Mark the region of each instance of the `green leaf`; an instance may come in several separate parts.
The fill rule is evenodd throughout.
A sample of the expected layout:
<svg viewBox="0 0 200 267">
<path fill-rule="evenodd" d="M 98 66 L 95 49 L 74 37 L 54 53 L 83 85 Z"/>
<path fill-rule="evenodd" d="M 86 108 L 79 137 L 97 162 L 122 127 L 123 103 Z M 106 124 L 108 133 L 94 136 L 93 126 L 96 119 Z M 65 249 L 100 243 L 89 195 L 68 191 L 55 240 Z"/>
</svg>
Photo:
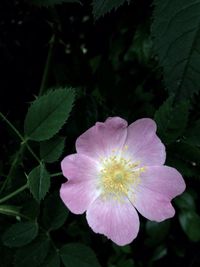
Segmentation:
<svg viewBox="0 0 200 267">
<path fill-rule="evenodd" d="M 170 94 L 174 93 L 177 98 L 181 99 L 191 97 L 200 90 L 200 70 L 200 49 L 199 51 L 200 43 L 200 0 L 175 0 L 171 1 L 161 0 L 154 0 L 154 4 L 155 8 L 153 17 L 154 21 L 152 27 L 152 34 L 154 41 L 155 50 L 158 56 L 160 66 L 162 66 L 164 71 L 164 78 L 167 89 Z"/>
<path fill-rule="evenodd" d="M 163 245 L 161 245 L 157 247 L 156 248 L 152 256 L 151 261 L 153 261 L 151 262 L 156 261 L 162 258 L 167 255 L 167 248 Z"/>
<path fill-rule="evenodd" d="M 169 154 L 169 149 L 168 152 L 168 156 L 167 158 L 166 165 L 176 168 L 183 176 L 187 177 L 191 177 L 195 176 L 196 171 L 195 173 L 194 167 L 191 163 L 187 162 L 184 160 L 180 158 L 178 154 L 170 153 Z"/>
<path fill-rule="evenodd" d="M 22 215 L 23 214 L 27 217 L 33 220 L 35 220 L 38 216 L 40 212 L 40 207 L 39 203 L 34 199 L 32 198 L 30 199 L 28 200 L 30 201 L 24 202 L 21 211 Z"/>
<path fill-rule="evenodd" d="M 195 124 L 188 129 L 185 134 L 185 142 L 191 145 L 198 146 L 200 146 L 200 120 L 199 120 L 195 122 Z"/>
<path fill-rule="evenodd" d="M 18 247 L 23 246 L 29 243 L 37 236 L 38 232 L 38 224 L 34 222 L 21 222 L 13 225 L 5 231 L 2 237 L 3 244 L 9 247 Z"/>
<path fill-rule="evenodd" d="M 72 108 L 75 96 L 74 90 L 70 89 L 66 89 L 60 88 L 61 89 L 51 90 L 47 94 L 37 98 L 32 104 L 29 109 L 25 119 L 24 128 L 25 134 L 27 138 L 36 141 L 43 141 L 49 139 L 55 135 L 62 127 L 68 118 Z"/>
<path fill-rule="evenodd" d="M 117 261 L 117 265 L 114 266 L 118 267 L 134 267 L 135 265 L 133 259 L 121 259 Z"/>
<path fill-rule="evenodd" d="M 195 210 L 196 208 L 196 207 L 195 203 L 194 198 L 191 193 L 187 192 L 184 192 L 182 195 L 175 199 L 175 202 L 178 207 L 184 211 L 185 210 Z"/>
<path fill-rule="evenodd" d="M 69 243 L 61 248 L 60 253 L 63 264 L 67 267 L 100 267 L 100 265 L 93 251 L 88 247 L 84 245 L 77 243 Z"/>
<path fill-rule="evenodd" d="M 54 248 L 50 250 L 45 260 L 41 266 L 42 267 L 60 267 L 60 257 L 58 253 L 55 249 L 56 248 Z"/>
<path fill-rule="evenodd" d="M 146 243 L 149 245 L 156 245 L 162 242 L 166 238 L 169 233 L 170 227 L 170 222 L 169 220 L 165 220 L 165 221 L 159 223 L 151 221 L 147 221 L 146 226 L 146 231 L 149 237 Z"/>
<path fill-rule="evenodd" d="M 54 230 L 59 228 L 63 225 L 66 220 L 68 215 L 68 211 L 66 207 L 61 200 L 59 196 L 59 194 L 55 193 L 45 199 L 44 204 L 43 222 L 47 230 Z"/>
<path fill-rule="evenodd" d="M 149 35 L 148 29 L 147 31 L 143 25 L 143 27 L 139 26 L 135 33 L 131 44 L 129 48 L 124 56 L 124 60 L 129 62 L 130 61 L 134 61 L 136 57 L 138 61 L 143 65 L 147 65 L 149 61 L 152 56 L 152 41 Z"/>
<path fill-rule="evenodd" d="M 44 198 L 49 189 L 50 185 L 50 176 L 46 169 L 44 164 L 40 164 L 40 165 L 32 170 L 28 176 L 28 185 L 31 192 L 36 200 L 39 201 Z"/>
<path fill-rule="evenodd" d="M 61 137 L 55 137 L 51 139 L 40 143 L 40 156 L 45 162 L 50 163 L 57 161 L 62 154 L 63 150 L 64 150 L 65 142 L 65 138 Z"/>
<path fill-rule="evenodd" d="M 80 3 L 80 1 L 78 0 L 25 0 L 28 2 L 35 5 L 41 6 L 45 6 L 47 7 L 56 5 L 64 3 Z"/>
<path fill-rule="evenodd" d="M 41 264 L 42 264 L 48 252 L 49 248 L 49 241 L 46 236 L 41 236 L 38 238 L 32 243 L 22 248 L 18 249 L 16 253 L 14 262 L 14 266 L 19 267 L 36 267 Z"/>
<path fill-rule="evenodd" d="M 196 147 L 182 142 L 178 142 L 178 143 L 173 144 L 173 146 L 170 146 L 169 149 L 170 153 L 172 153 L 178 157 L 191 164 L 196 165 L 200 163 L 200 149 Z"/>
<path fill-rule="evenodd" d="M 182 227 L 183 230 L 190 240 L 194 241 L 195 242 L 200 241 L 200 217 L 196 212 L 188 210 L 189 211 L 185 211 L 181 213 L 180 213 L 179 217 L 180 223 Z"/>
<path fill-rule="evenodd" d="M 109 12 L 113 9 L 115 9 L 115 10 L 120 6 L 124 4 L 127 0 L 93 0 L 93 14 L 96 19 L 97 19 Z"/>
<path fill-rule="evenodd" d="M 170 143 L 174 141 L 179 137 L 181 136 L 187 124 L 188 117 L 189 111 L 188 113 L 189 106 L 188 102 L 182 102 L 180 103 L 175 106 L 173 106 L 173 97 L 169 97 L 166 102 L 164 102 L 156 112 L 155 115 L 155 120 L 157 124 L 158 130 L 158 134 L 161 138 L 161 140 L 165 143 Z"/>
</svg>

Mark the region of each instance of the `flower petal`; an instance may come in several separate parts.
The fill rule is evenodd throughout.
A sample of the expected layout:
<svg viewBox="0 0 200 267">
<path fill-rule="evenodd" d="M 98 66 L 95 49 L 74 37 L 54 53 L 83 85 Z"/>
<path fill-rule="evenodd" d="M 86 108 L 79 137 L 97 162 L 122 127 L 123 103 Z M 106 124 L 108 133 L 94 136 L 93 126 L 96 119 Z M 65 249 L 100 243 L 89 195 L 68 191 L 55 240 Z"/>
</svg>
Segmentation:
<svg viewBox="0 0 200 267">
<path fill-rule="evenodd" d="M 137 189 L 135 198 L 134 205 L 141 214 L 148 219 L 158 221 L 158 222 L 174 216 L 175 212 L 170 202 L 172 198 L 176 197 L 176 196 L 181 194 L 185 189 L 185 183 L 180 173 L 175 169 L 171 167 L 165 166 L 152 166 L 150 167 L 146 167 L 146 171 L 141 174 L 141 182 Z"/>
<path fill-rule="evenodd" d="M 132 205 L 128 200 L 124 203 L 113 200 L 103 199 L 101 196 L 94 201 L 88 209 L 86 215 L 87 220 L 89 225 L 93 230 L 96 233 L 104 234 L 106 236 L 110 239 L 117 244 L 122 246 L 131 243 L 136 237 L 138 233 L 139 229 L 139 218 L 137 213 L 135 209 Z"/>
<path fill-rule="evenodd" d="M 153 191 L 147 188 L 140 186 L 141 187 L 138 186 L 136 194 L 132 202 L 138 211 L 146 218 L 150 220 L 160 222 L 166 219 L 173 217 L 175 213 L 175 211 L 168 198 L 159 193 Z"/>
<path fill-rule="evenodd" d="M 151 119 L 146 118 L 138 120 L 137 121 L 129 125 L 127 133 L 127 138 L 125 142 L 125 144 L 128 148 L 128 152 L 133 160 L 135 161 L 139 161 L 141 165 L 149 166 L 158 165 L 163 165 L 165 161 L 166 157 L 165 148 L 156 134 L 156 125 L 154 121 Z"/>
<path fill-rule="evenodd" d="M 60 196 L 65 205 L 67 206 L 70 211 L 76 214 L 81 214 L 85 212 L 89 206 L 98 196 L 98 192 L 94 187 L 94 183 L 91 181 L 75 182 L 72 180 L 62 184 L 60 191 Z"/>
<path fill-rule="evenodd" d="M 121 149 L 123 146 L 126 138 L 127 132 L 127 122 L 124 120 L 118 117 L 112 117 L 114 118 L 109 118 L 103 123 L 98 122 L 79 137 L 76 142 L 76 149 L 78 153 L 87 155 L 88 156 L 95 159 L 99 160 L 100 157 L 109 155 L 113 149 Z"/>
<path fill-rule="evenodd" d="M 178 195 L 180 195 L 184 191 L 186 186 L 184 181 L 180 173 L 175 169 L 171 167 L 165 166 L 149 166 L 151 167 L 146 167 L 145 171 L 141 174 L 141 186 L 142 186 L 149 189 L 153 191 L 161 194 L 165 196 L 170 200 Z"/>
<path fill-rule="evenodd" d="M 73 213 L 78 214 L 85 212 L 89 205 L 98 195 L 97 189 L 98 175 L 98 167 L 95 161 L 84 155 L 74 154 L 68 156 L 64 158 L 61 164 L 62 171 L 64 176 L 68 178 L 69 181 L 61 185 L 60 194 L 61 198 L 65 204 Z"/>
<path fill-rule="evenodd" d="M 98 166 L 97 162 L 90 158 L 84 155 L 78 154 L 71 154 L 63 159 L 61 163 L 61 168 L 64 176 L 69 180 L 83 181 L 86 180 L 97 179 L 98 177 Z"/>
</svg>

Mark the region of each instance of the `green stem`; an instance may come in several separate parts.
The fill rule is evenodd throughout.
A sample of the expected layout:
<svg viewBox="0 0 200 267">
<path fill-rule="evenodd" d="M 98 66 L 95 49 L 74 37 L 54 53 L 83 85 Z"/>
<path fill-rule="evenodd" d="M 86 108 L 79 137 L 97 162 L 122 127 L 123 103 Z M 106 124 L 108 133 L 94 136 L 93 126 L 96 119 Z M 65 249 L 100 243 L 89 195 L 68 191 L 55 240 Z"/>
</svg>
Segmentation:
<svg viewBox="0 0 200 267">
<path fill-rule="evenodd" d="M 28 188 L 28 184 L 25 184 L 25 185 L 19 188 L 15 191 L 4 197 L 0 199 L 0 204 L 12 198 L 23 191 Z"/>
<path fill-rule="evenodd" d="M 0 111 L 0 116 L 4 121 L 5 119 L 5 121 L 16 134 L 21 140 L 22 141 L 24 141 L 24 138 L 23 137 L 11 122 L 8 120 L 7 119 Z"/>
<path fill-rule="evenodd" d="M 37 156 L 33 151 L 27 142 L 28 140 L 23 137 L 20 133 L 10 121 L 0 112 L 0 116 L 4 121 L 5 119 L 5 121 L 16 134 L 21 140 L 22 141 L 21 146 L 23 146 L 25 144 L 30 153 L 31 153 L 36 160 L 40 163 L 40 159 Z M 21 151 L 20 152 L 21 154 Z"/>
<path fill-rule="evenodd" d="M 41 161 L 40 160 L 37 156 L 29 145 L 28 143 L 25 143 L 26 146 L 29 151 L 38 162 L 40 164 Z"/>
<path fill-rule="evenodd" d="M 29 220 L 31 219 L 25 215 L 20 213 L 20 207 L 13 206 L 7 205 L 0 205 L 0 214 L 9 215 L 7 216 L 12 216 L 16 217 L 17 216 L 22 217 L 26 219 L 30 219 Z"/>
<path fill-rule="evenodd" d="M 0 190 L 0 193 L 2 193 L 7 185 L 10 181 L 12 177 L 12 175 L 19 160 L 20 155 L 23 153 L 25 146 L 24 142 L 23 145 L 22 143 L 18 152 L 17 152 L 15 157 L 11 165 L 9 172 L 7 176 L 7 178 L 4 182 Z"/>
<path fill-rule="evenodd" d="M 49 176 L 53 177 L 60 176 L 62 175 L 62 172 L 57 172 L 59 173 L 54 173 Z"/>
<path fill-rule="evenodd" d="M 52 54 L 55 41 L 55 35 L 54 33 L 49 43 L 49 48 L 47 57 L 46 61 L 43 75 L 41 84 L 39 92 L 39 96 L 40 96 L 44 93 L 43 92 L 46 88 L 47 83 L 49 74 L 51 60 L 52 58 Z"/>
</svg>

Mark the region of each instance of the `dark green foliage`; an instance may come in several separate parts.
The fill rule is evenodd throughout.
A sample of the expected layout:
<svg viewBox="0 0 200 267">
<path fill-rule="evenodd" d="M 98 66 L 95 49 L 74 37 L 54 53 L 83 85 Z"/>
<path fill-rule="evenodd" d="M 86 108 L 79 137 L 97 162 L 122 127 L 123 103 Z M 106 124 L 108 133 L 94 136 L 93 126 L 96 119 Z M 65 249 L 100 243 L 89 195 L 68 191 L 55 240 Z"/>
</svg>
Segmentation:
<svg viewBox="0 0 200 267">
<path fill-rule="evenodd" d="M 50 195 L 46 198 L 44 202 L 43 221 L 45 228 L 49 230 L 49 231 L 52 230 L 59 229 L 64 223 L 65 222 L 68 215 L 68 211 L 60 198 L 58 193 L 53 193 L 55 194 Z"/>
<path fill-rule="evenodd" d="M 175 155 L 177 156 L 186 162 L 187 162 L 193 165 L 194 166 L 199 165 L 200 161 L 200 149 L 194 146 L 187 144 L 188 143 L 179 142 L 170 147 L 170 151 Z"/>
<path fill-rule="evenodd" d="M 53 249 L 50 249 L 45 260 L 42 264 L 41 267 L 60 267 L 60 261 L 61 263 L 60 259 L 59 252 L 54 249 L 56 248 L 51 248 Z"/>
<path fill-rule="evenodd" d="M 62 260 L 62 261 L 66 267 L 100 267 L 100 266 L 96 257 L 93 251 L 88 247 L 84 245 L 77 243 L 69 243 L 61 248 L 60 253 Z"/>
<path fill-rule="evenodd" d="M 13 216 L 18 216 L 20 213 L 20 208 L 16 206 L 6 205 L 0 205 L 0 214 L 8 215 Z"/>
<path fill-rule="evenodd" d="M 96 19 L 97 19 L 109 12 L 113 9 L 116 9 L 127 1 L 128 0 L 92 0 L 93 10 L 93 14 Z"/>
<path fill-rule="evenodd" d="M 199 148 L 200 144 L 200 120 L 196 121 L 193 126 L 192 124 L 188 129 L 185 134 L 185 142 L 191 145 L 198 146 Z"/>
<path fill-rule="evenodd" d="M 40 97 L 33 102 L 29 109 L 25 119 L 24 130 L 27 138 L 36 141 L 43 141 L 49 139 L 55 135 L 61 128 L 67 120 L 72 108 L 74 100 L 74 91 L 71 89 L 64 89 L 60 88 L 53 91 L 49 91 L 46 95 Z"/>
<path fill-rule="evenodd" d="M 176 203 L 180 209 L 184 211 L 185 210 L 195 210 L 196 208 L 194 197 L 191 193 L 187 192 L 184 192 L 180 197 L 176 199 Z"/>
<path fill-rule="evenodd" d="M 46 169 L 44 164 L 40 164 L 40 165 L 32 170 L 28 176 L 28 182 L 29 188 L 34 197 L 37 201 L 39 201 L 44 198 L 49 189 L 50 185 L 50 176 Z"/>
<path fill-rule="evenodd" d="M 173 99 L 171 96 L 166 102 L 165 101 L 156 112 L 155 115 L 155 120 L 157 124 L 158 129 L 158 133 L 161 138 L 161 140 L 165 142 L 165 143 L 169 143 L 173 142 L 182 135 L 187 123 L 189 111 L 189 103 L 187 102 L 182 102 L 175 105 L 173 105 Z"/>
<path fill-rule="evenodd" d="M 189 211 L 185 211 L 181 213 L 180 213 L 179 217 L 180 223 L 184 231 L 189 238 L 190 239 L 195 242 L 200 241 L 200 217 L 196 212 L 188 210 Z"/>
<path fill-rule="evenodd" d="M 40 6 L 50 7 L 56 5 L 64 3 L 80 3 L 80 1 L 78 0 L 26 0 L 28 3 Z"/>
<path fill-rule="evenodd" d="M 151 262 L 153 262 L 163 258 L 163 257 L 167 255 L 167 248 L 163 245 L 161 245 L 157 247 L 154 252 L 151 259 Z"/>
<path fill-rule="evenodd" d="M 165 84 L 167 89 L 170 94 L 175 94 L 177 99 L 182 99 L 190 97 L 199 92 L 200 86 L 200 53 L 199 49 L 200 43 L 200 19 L 199 15 L 200 11 L 200 0 L 175 0 L 171 1 L 161 0 L 154 0 L 155 11 L 154 12 L 152 30 L 152 35 L 154 39 L 155 51 L 159 59 L 159 64 L 163 67 Z"/>
<path fill-rule="evenodd" d="M 40 148 L 40 155 L 41 159 L 48 163 L 51 163 L 57 161 L 61 155 L 64 149 L 65 142 L 65 138 L 63 137 L 57 137 L 57 136 L 49 140 L 42 142 L 41 141 Z"/>
<path fill-rule="evenodd" d="M 150 246 L 156 245 L 161 243 L 161 242 L 165 240 L 169 233 L 170 229 L 170 221 L 168 220 L 165 221 L 160 223 L 149 221 L 147 221 L 146 226 L 146 230 L 147 234 L 149 237 L 146 241 L 146 243 Z"/>
<path fill-rule="evenodd" d="M 49 241 L 47 237 L 45 236 L 39 236 L 34 242 L 17 250 L 15 257 L 14 264 L 14 266 L 19 267 L 25 267 L 29 266 L 30 267 L 34 267 L 38 266 L 43 263 L 44 260 L 48 252 L 49 248 Z"/>
<path fill-rule="evenodd" d="M 150 37 L 148 32 L 145 31 L 145 29 L 141 29 L 141 27 L 138 28 L 133 38 L 132 43 L 132 44 L 127 51 L 124 57 L 125 60 L 128 61 L 131 59 L 138 58 L 138 61 L 142 64 L 149 64 L 149 58 L 151 57 L 152 51 L 152 41 Z"/>
<path fill-rule="evenodd" d="M 17 223 L 13 225 L 5 231 L 2 237 L 3 244 L 9 247 L 20 247 L 25 245 L 29 243 L 37 236 L 38 230 L 38 224 L 34 222 L 24 222 L 26 223 L 20 222 L 22 223 Z"/>
</svg>

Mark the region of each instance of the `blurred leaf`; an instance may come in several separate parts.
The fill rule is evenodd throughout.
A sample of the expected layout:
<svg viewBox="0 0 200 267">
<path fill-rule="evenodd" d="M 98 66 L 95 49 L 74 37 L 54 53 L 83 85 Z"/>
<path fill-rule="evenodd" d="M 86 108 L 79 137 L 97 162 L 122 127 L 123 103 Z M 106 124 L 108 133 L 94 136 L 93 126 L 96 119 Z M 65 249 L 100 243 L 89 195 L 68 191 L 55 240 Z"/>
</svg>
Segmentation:
<svg viewBox="0 0 200 267">
<path fill-rule="evenodd" d="M 117 265 L 114 266 L 118 267 L 134 267 L 135 266 L 134 263 L 133 259 L 124 259 L 119 261 L 118 261 Z"/>
<path fill-rule="evenodd" d="M 29 188 L 34 197 L 37 201 L 39 201 L 44 198 L 49 189 L 50 185 L 50 176 L 46 169 L 44 164 L 40 164 L 39 166 L 34 168 L 30 173 L 28 176 L 28 182 Z"/>
<path fill-rule="evenodd" d="M 79 235 L 80 237 L 83 233 L 81 228 L 77 221 L 75 221 L 71 222 L 71 223 L 67 225 L 67 233 L 69 236 L 75 238 L 73 237 L 78 238 Z"/>
<path fill-rule="evenodd" d="M 18 249 L 16 253 L 14 262 L 14 266 L 19 267 L 36 267 L 43 263 L 44 260 L 48 252 L 49 248 L 49 241 L 46 236 L 41 236 L 38 238 L 32 243 L 22 248 Z"/>
<path fill-rule="evenodd" d="M 44 204 L 43 222 L 45 226 L 48 230 L 54 230 L 59 228 L 63 225 L 66 220 L 68 215 L 68 211 L 66 207 L 61 200 L 58 194 L 56 193 L 54 194 L 49 196 L 45 199 Z"/>
<path fill-rule="evenodd" d="M 121 246 L 115 245 L 113 242 L 113 248 L 117 254 L 122 254 L 120 253 L 126 254 L 130 254 L 131 253 L 131 249 L 130 245 Z"/>
<path fill-rule="evenodd" d="M 65 142 L 65 138 L 61 137 L 54 137 L 51 139 L 40 143 L 40 156 L 45 162 L 50 163 L 57 161 L 62 154 L 63 150 L 64 150 Z"/>
<path fill-rule="evenodd" d="M 159 245 L 161 246 L 156 247 L 156 249 L 155 249 L 151 259 L 151 261 L 156 261 L 162 258 L 167 255 L 167 248 L 163 245 Z"/>
<path fill-rule="evenodd" d="M 183 176 L 192 177 L 195 175 L 194 169 L 192 165 L 185 161 L 180 158 L 176 157 L 179 156 L 174 154 L 174 153 L 168 153 L 168 155 L 166 165 L 176 168 Z"/>
<path fill-rule="evenodd" d="M 141 27 L 139 27 L 135 33 L 131 45 L 124 56 L 124 60 L 127 61 L 133 61 L 136 57 L 141 64 L 147 64 L 152 54 L 152 41 L 149 35 L 146 30 Z"/>
<path fill-rule="evenodd" d="M 180 224 L 181 224 L 183 230 L 190 240 L 191 240 L 195 242 L 200 241 L 200 217 L 196 212 L 188 210 L 188 211 L 181 212 L 179 215 Z"/>
<path fill-rule="evenodd" d="M 155 51 L 158 56 L 160 65 L 164 68 L 164 78 L 167 89 L 170 94 L 174 93 L 179 99 L 187 98 L 192 96 L 200 90 L 200 70 L 200 52 L 199 48 L 200 44 L 200 0 L 177 0 L 170 1 L 162 0 L 154 0 L 154 4 L 155 8 L 153 17 L 154 21 L 152 27 L 152 35 L 154 39 Z"/>
<path fill-rule="evenodd" d="M 42 267 L 60 267 L 60 257 L 57 251 L 53 248 L 49 251 L 49 252 L 45 260 L 41 266 Z"/>
<path fill-rule="evenodd" d="M 170 228 L 170 222 L 169 220 L 165 220 L 165 221 L 159 223 L 151 221 L 147 221 L 146 224 L 146 231 L 149 237 L 146 241 L 147 244 L 150 245 L 155 245 L 160 243 L 165 240 L 166 237 L 168 236 Z"/>
<path fill-rule="evenodd" d="M 199 120 L 197 121 L 196 121 L 195 125 L 190 127 L 186 132 L 185 135 L 185 139 L 184 141 L 189 144 L 192 145 L 196 146 L 200 146 L 200 120 Z"/>
<path fill-rule="evenodd" d="M 37 236 L 38 232 L 38 224 L 35 222 L 21 222 L 13 225 L 5 231 L 2 237 L 3 244 L 9 247 L 20 247 L 28 244 L 29 243 Z"/>
<path fill-rule="evenodd" d="M 28 2 L 32 4 L 34 4 L 40 6 L 44 6 L 49 7 L 47 6 L 52 6 L 64 3 L 80 3 L 80 1 L 78 0 L 25 0 Z"/>
<path fill-rule="evenodd" d="M 196 208 L 195 202 L 193 196 L 188 192 L 184 192 L 182 195 L 175 199 L 175 202 L 180 209 L 185 210 L 195 210 Z"/>
<path fill-rule="evenodd" d="M 27 217 L 31 219 L 35 219 L 39 214 L 40 210 L 40 206 L 38 202 L 34 199 L 32 198 L 27 201 L 28 202 L 23 203 L 22 210 L 21 208 L 21 213 L 25 215 Z"/>
<path fill-rule="evenodd" d="M 82 244 L 76 243 L 69 243 L 61 248 L 60 253 L 63 264 L 67 267 L 100 267 L 100 265 L 98 261 L 94 252 L 88 247 Z"/>
<path fill-rule="evenodd" d="M 174 141 L 179 137 L 180 137 L 184 130 L 186 126 L 188 118 L 188 109 L 189 107 L 188 102 L 183 102 L 174 106 L 173 105 L 173 99 L 171 96 L 166 102 L 165 101 L 156 112 L 155 115 L 155 120 L 157 124 L 158 129 L 158 133 L 162 141 L 167 142 L 165 143 L 170 143 Z"/>
<path fill-rule="evenodd" d="M 25 135 L 30 139 L 36 141 L 43 141 L 49 139 L 55 135 L 62 127 L 68 118 L 72 108 L 75 96 L 74 90 L 70 89 L 66 89 L 60 88 L 61 89 L 51 90 L 47 94 L 37 98 L 32 104 L 29 109 L 25 119 L 24 127 Z"/>
<path fill-rule="evenodd" d="M 174 146 L 170 146 L 169 151 L 170 149 L 170 153 L 172 153 L 178 157 L 184 160 L 184 161 L 192 163 L 193 165 L 195 164 L 199 164 L 200 162 L 200 149 L 194 146 L 182 142 L 178 142 L 174 144 L 172 145 Z"/>
<path fill-rule="evenodd" d="M 0 214 L 3 214 L 13 216 L 18 216 L 22 215 L 20 213 L 20 209 L 22 208 L 10 205 L 0 205 Z"/>
<path fill-rule="evenodd" d="M 109 12 L 113 9 L 115 9 L 115 10 L 120 6 L 124 4 L 127 0 L 93 0 L 93 14 L 96 19 L 97 19 Z"/>
</svg>

